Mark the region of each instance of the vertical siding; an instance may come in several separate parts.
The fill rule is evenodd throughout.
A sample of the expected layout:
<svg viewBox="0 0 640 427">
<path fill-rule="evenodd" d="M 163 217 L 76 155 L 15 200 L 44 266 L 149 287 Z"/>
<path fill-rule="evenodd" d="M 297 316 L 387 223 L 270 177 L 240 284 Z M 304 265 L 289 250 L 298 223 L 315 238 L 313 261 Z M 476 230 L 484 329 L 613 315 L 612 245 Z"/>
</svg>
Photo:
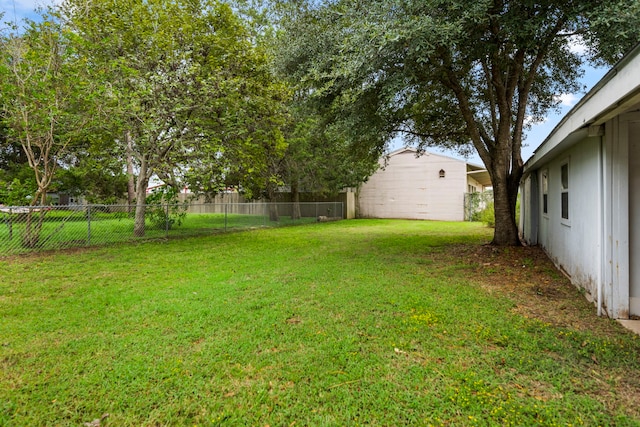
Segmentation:
<svg viewBox="0 0 640 427">
<path fill-rule="evenodd" d="M 541 198 L 540 190 L 538 184 L 539 180 L 538 176 L 540 172 L 536 171 L 525 179 L 521 186 L 520 222 L 519 226 L 525 242 L 530 245 L 537 245 L 539 233 L 539 222 L 542 209 L 539 203 L 539 198 Z"/>
<path fill-rule="evenodd" d="M 570 276 L 573 283 L 583 288 L 595 297 L 600 264 L 601 247 L 600 236 L 601 231 L 600 220 L 600 210 L 601 202 L 598 189 L 599 151 L 599 137 L 585 139 L 550 162 L 540 167 L 538 174 L 546 170 L 548 174 L 548 215 L 542 214 L 542 185 L 538 189 L 540 200 L 538 209 L 541 220 L 539 224 L 539 244 L 543 246 L 554 262 Z M 561 218 L 561 167 L 565 162 L 569 162 L 569 220 Z M 541 183 L 541 176 L 537 177 Z"/>
<path fill-rule="evenodd" d="M 429 153 L 416 158 L 415 152 L 408 150 L 391 156 L 386 167 L 376 172 L 358 191 L 358 216 L 363 217 L 443 220 L 464 221 L 464 194 L 467 185 L 466 172 L 466 162 Z M 442 168 L 445 172 L 445 178 L 439 178 L 439 172 Z"/>
<path fill-rule="evenodd" d="M 639 121 L 629 122 L 629 129 L 629 212 L 630 244 L 629 260 L 630 269 L 629 273 L 630 277 L 629 281 L 630 285 L 629 293 L 630 293 L 629 315 L 640 315 L 640 205 L 640 117 L 637 117 Z"/>
<path fill-rule="evenodd" d="M 604 241 L 605 247 L 605 298 L 608 314 L 615 318 L 629 318 L 629 231 L 629 169 L 628 122 L 617 116 L 606 123 L 605 132 L 605 156 L 604 179 L 605 205 L 604 233 L 606 237 Z"/>
</svg>

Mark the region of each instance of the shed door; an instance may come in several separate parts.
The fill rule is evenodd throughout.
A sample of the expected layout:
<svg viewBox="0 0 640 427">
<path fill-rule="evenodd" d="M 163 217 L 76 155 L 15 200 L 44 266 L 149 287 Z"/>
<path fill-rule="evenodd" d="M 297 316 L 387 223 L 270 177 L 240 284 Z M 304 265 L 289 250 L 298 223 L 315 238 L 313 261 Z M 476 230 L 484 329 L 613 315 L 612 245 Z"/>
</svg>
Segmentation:
<svg viewBox="0 0 640 427">
<path fill-rule="evenodd" d="M 629 266 L 630 282 L 629 294 L 630 298 L 630 315 L 640 316 L 640 121 L 631 121 L 628 128 L 629 136 L 629 215 L 630 241 Z"/>
</svg>

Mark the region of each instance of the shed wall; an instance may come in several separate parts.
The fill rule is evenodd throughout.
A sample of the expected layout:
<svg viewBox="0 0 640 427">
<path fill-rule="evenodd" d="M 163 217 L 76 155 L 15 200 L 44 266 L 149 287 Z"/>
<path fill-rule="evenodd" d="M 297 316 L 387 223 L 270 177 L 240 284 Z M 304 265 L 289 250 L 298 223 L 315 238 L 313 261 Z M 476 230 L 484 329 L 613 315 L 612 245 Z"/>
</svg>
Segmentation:
<svg viewBox="0 0 640 427">
<path fill-rule="evenodd" d="M 389 218 L 464 221 L 464 194 L 467 190 L 466 162 L 429 153 L 416 158 L 415 153 L 408 150 L 391 156 L 385 168 L 377 171 L 358 191 L 358 216 L 365 218 Z M 440 169 L 445 172 L 444 177 L 440 178 Z"/>
</svg>

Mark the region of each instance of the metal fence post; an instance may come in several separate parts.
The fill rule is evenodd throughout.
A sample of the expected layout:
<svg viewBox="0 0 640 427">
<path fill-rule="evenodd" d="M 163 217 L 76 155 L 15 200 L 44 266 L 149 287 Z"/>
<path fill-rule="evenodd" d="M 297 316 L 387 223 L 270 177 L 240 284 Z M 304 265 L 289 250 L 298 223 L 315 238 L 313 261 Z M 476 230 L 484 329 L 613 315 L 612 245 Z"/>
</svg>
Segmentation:
<svg viewBox="0 0 640 427">
<path fill-rule="evenodd" d="M 91 237 L 91 205 L 87 205 L 87 245 L 90 245 Z"/>
<path fill-rule="evenodd" d="M 13 209 L 9 207 L 8 227 L 9 229 L 9 240 L 12 240 L 13 236 L 13 229 L 12 225 Z"/>
<path fill-rule="evenodd" d="M 479 205 L 480 200 L 479 197 L 475 198 L 477 200 L 473 200 L 475 196 L 471 195 L 470 196 L 468 200 L 468 216 L 469 216 L 468 220 L 471 221 L 473 220 L 474 211 L 475 209 L 475 205 Z"/>
</svg>

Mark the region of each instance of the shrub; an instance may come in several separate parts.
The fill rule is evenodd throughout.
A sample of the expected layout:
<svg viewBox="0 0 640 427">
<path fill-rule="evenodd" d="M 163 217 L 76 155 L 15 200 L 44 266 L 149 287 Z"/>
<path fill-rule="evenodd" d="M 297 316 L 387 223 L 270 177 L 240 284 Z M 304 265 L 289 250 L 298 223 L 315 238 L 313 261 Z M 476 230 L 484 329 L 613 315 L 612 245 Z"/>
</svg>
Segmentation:
<svg viewBox="0 0 640 427">
<path fill-rule="evenodd" d="M 489 227 L 494 227 L 495 225 L 494 205 L 493 202 L 488 202 L 485 208 L 479 212 L 477 216 L 478 216 L 477 220 L 483 223 Z"/>
<path fill-rule="evenodd" d="M 473 220 L 482 222 L 489 227 L 495 227 L 495 221 L 494 206 L 493 202 L 488 202 L 485 208 L 474 215 Z M 520 224 L 519 223 L 520 211 L 520 196 L 519 194 L 516 202 L 515 219 L 516 225 Z"/>
<path fill-rule="evenodd" d="M 147 209 L 147 217 L 150 221 L 152 226 L 159 229 L 171 229 L 173 225 L 180 226 L 184 220 L 186 216 L 188 205 L 186 201 L 182 203 L 179 202 L 178 191 L 175 187 L 163 186 L 152 191 L 146 199 Z"/>
<path fill-rule="evenodd" d="M 10 182 L 0 181 L 0 204 L 4 204 L 10 206 L 25 206 L 30 204 L 32 194 L 34 194 L 37 187 L 34 182 L 22 182 L 20 179 L 16 178 Z"/>
</svg>

